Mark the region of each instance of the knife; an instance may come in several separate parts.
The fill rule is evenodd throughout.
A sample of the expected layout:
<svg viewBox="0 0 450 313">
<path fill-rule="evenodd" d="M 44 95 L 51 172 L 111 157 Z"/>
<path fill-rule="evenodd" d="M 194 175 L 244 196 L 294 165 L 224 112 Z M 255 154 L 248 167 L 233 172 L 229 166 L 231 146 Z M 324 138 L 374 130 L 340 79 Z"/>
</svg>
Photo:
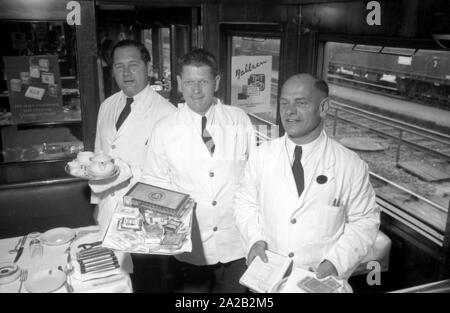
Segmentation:
<svg viewBox="0 0 450 313">
<path fill-rule="evenodd" d="M 28 235 L 26 235 L 22 238 L 19 249 L 18 250 L 14 260 L 13 263 L 16 263 L 20 258 L 23 252 L 25 243 Z"/>
</svg>

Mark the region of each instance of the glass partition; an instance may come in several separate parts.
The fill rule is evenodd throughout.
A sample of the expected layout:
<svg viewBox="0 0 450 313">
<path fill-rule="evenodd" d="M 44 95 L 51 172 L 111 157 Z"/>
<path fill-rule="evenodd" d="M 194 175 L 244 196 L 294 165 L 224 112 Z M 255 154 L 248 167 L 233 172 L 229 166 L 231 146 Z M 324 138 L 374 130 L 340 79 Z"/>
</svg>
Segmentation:
<svg viewBox="0 0 450 313">
<path fill-rule="evenodd" d="M 68 26 L 64 21 L 41 21 L 37 22 L 21 21 L 8 21 L 2 20 L 0 24 L 0 30 L 3 40 L 0 62 L 0 136 L 1 163 L 62 159 L 69 158 L 83 148 L 81 122 L 80 94 L 77 70 L 75 28 Z"/>
</svg>

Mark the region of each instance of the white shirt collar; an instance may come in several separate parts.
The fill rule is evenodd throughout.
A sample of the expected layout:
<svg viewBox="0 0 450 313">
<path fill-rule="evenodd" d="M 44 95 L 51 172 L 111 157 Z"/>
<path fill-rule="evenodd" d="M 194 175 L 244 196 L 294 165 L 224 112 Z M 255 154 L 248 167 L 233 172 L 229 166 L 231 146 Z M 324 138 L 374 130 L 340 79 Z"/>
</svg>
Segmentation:
<svg viewBox="0 0 450 313">
<path fill-rule="evenodd" d="M 131 98 L 134 100 L 131 105 L 131 111 L 135 107 L 137 102 L 142 98 L 144 97 L 148 89 L 150 87 L 148 83 L 141 91 Z M 123 103 L 122 109 L 125 106 L 127 95 L 124 94 L 123 91 L 121 91 L 123 99 L 122 103 Z"/>
<path fill-rule="evenodd" d="M 211 136 L 213 135 L 212 132 L 213 128 L 210 126 L 213 125 L 215 112 L 215 108 L 216 104 L 220 103 L 219 99 L 215 98 L 216 102 L 212 105 L 209 108 L 205 115 L 207 119 L 207 123 L 206 127 Z M 188 105 L 185 102 L 186 109 L 190 117 L 193 124 L 197 126 L 196 129 L 197 129 L 199 134 L 201 134 L 202 126 L 202 115 L 201 115 L 190 109 Z"/>
<path fill-rule="evenodd" d="M 303 145 L 299 145 L 302 147 L 302 155 L 301 160 L 302 164 L 306 163 L 309 157 L 316 148 L 324 139 L 325 137 L 323 129 L 320 134 L 316 139 L 309 143 Z M 294 152 L 295 148 L 297 145 L 289 138 L 287 134 L 285 136 L 285 143 L 286 149 L 291 166 L 292 166 L 294 159 Z"/>
</svg>

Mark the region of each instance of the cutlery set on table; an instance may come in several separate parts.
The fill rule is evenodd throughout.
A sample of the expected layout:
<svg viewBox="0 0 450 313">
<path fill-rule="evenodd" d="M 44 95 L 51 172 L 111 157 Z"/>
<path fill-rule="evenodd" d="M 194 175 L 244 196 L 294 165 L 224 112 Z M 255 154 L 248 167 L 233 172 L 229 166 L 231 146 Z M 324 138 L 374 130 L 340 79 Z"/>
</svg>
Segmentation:
<svg viewBox="0 0 450 313">
<path fill-rule="evenodd" d="M 58 228 L 42 233 L 31 233 L 20 238 L 14 249 L 8 251 L 11 255 L 15 252 L 14 261 L 0 264 L 0 284 L 7 287 L 0 286 L 0 291 L 15 292 L 21 293 L 24 289 L 29 292 L 58 292 L 63 285 L 68 293 L 75 292 L 72 283 L 72 277 L 78 281 L 75 286 L 79 292 L 87 291 L 93 287 L 109 285 L 125 278 L 120 270 L 119 260 L 114 251 L 107 248 L 101 247 L 102 241 L 95 241 L 96 235 L 86 237 L 84 241 L 94 239 L 92 243 L 83 243 L 73 247 L 74 242 L 87 234 L 97 232 L 99 230 L 83 230 L 76 232 L 69 228 Z M 29 260 L 23 258 L 23 253 L 28 239 L 29 243 Z M 67 254 L 66 264 L 58 265 L 62 260 L 61 256 Z M 34 242 L 37 242 L 38 250 L 38 257 L 34 259 L 35 251 Z M 42 262 L 44 245 L 46 247 L 45 262 Z M 17 280 L 17 288 L 12 285 L 5 286 Z M 20 266 L 18 262 L 22 255 Z M 56 247 L 64 245 L 68 247 Z M 74 254 L 70 252 L 75 249 Z M 91 283 L 84 283 L 91 280 Z"/>
</svg>

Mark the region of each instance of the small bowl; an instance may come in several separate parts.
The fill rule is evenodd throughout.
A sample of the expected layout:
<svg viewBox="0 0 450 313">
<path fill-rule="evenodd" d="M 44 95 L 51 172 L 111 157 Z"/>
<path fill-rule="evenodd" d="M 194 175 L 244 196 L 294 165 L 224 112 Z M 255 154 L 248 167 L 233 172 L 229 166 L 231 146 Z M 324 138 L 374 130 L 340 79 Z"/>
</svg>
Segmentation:
<svg viewBox="0 0 450 313">
<path fill-rule="evenodd" d="M 21 273 L 20 268 L 17 264 L 9 262 L 4 262 L 6 263 L 0 263 L 0 284 L 8 284 L 18 279 Z"/>
</svg>

